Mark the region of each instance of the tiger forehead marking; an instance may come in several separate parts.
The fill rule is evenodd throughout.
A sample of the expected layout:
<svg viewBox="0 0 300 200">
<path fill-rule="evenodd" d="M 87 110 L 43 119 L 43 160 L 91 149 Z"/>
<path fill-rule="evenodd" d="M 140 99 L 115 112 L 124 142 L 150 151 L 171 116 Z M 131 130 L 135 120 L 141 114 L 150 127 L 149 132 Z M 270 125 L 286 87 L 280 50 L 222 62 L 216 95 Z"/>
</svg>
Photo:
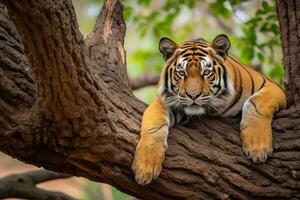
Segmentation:
<svg viewBox="0 0 300 200">
<path fill-rule="evenodd" d="M 209 53 L 209 48 L 208 44 L 196 42 L 190 43 L 192 42 L 187 42 L 189 43 L 184 43 L 180 46 L 178 48 L 178 53 L 180 57 L 185 58 L 189 61 L 193 60 L 198 60 L 202 58 L 207 57 Z"/>
<path fill-rule="evenodd" d="M 195 115 L 219 112 L 219 107 L 227 100 L 226 95 L 229 90 L 228 88 L 227 75 L 223 65 L 222 67 L 222 57 L 217 55 L 216 51 L 211 44 L 203 40 L 197 40 L 193 41 L 187 41 L 180 45 L 174 45 L 172 50 L 172 44 L 169 46 L 172 53 L 168 55 L 168 51 L 164 51 L 167 64 L 165 71 L 164 84 L 160 88 L 161 94 L 164 98 L 166 104 L 174 109 L 181 110 L 188 115 Z"/>
</svg>

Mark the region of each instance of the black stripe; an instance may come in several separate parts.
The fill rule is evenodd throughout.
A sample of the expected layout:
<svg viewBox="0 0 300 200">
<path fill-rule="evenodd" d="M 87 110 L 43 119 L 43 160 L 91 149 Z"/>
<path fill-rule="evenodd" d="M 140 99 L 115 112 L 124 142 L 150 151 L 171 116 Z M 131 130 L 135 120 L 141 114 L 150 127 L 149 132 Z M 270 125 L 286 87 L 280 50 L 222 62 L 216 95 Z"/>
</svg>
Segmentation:
<svg viewBox="0 0 300 200">
<path fill-rule="evenodd" d="M 168 68 L 171 66 L 167 66 L 166 68 L 165 75 L 165 81 L 164 79 L 165 88 L 169 88 L 168 83 Z"/>
<path fill-rule="evenodd" d="M 251 90 L 251 95 L 253 95 L 254 91 L 254 83 L 253 78 L 248 70 L 241 64 L 242 68 L 247 72 L 251 80 L 252 87 Z M 239 62 L 239 64 L 240 64 L 240 63 Z"/>
<path fill-rule="evenodd" d="M 214 95 L 219 94 L 217 93 L 221 90 L 221 86 L 219 85 L 215 85 L 213 86 L 214 88 L 217 87 L 217 90 L 214 94 Z"/>
<path fill-rule="evenodd" d="M 180 52 L 181 55 L 184 54 L 189 50 L 191 50 L 187 48 L 187 49 L 184 50 Z"/>
<path fill-rule="evenodd" d="M 292 106 L 293 104 L 293 100 L 292 99 L 288 99 L 288 97 L 286 91 L 284 90 L 283 89 L 278 83 L 272 80 L 267 77 L 266 77 L 263 75 L 262 74 L 263 77 L 268 79 L 270 81 L 278 86 L 284 94 L 286 98 L 286 108 L 288 108 Z"/>
<path fill-rule="evenodd" d="M 259 110 L 257 108 L 256 104 L 250 99 L 249 98 L 249 103 L 251 103 L 254 107 L 257 113 L 262 116 L 263 114 L 259 112 Z"/>
<path fill-rule="evenodd" d="M 202 53 L 197 52 L 193 54 L 194 56 L 205 57 L 207 55 Z"/>
<path fill-rule="evenodd" d="M 248 74 L 251 80 L 252 87 L 251 90 L 251 95 L 253 95 L 254 91 L 254 82 L 253 78 L 250 73 L 246 68 L 246 66 L 237 60 L 235 58 L 231 57 L 233 60 L 234 61 L 242 67 Z"/>
<path fill-rule="evenodd" d="M 251 95 L 253 95 L 254 91 L 254 83 L 253 78 L 248 70 L 242 65 L 241 65 L 243 68 L 248 74 L 251 80 L 252 87 L 251 90 Z"/>
<path fill-rule="evenodd" d="M 238 94 L 238 96 L 236 96 L 236 98 L 232 104 L 228 107 L 227 108 L 222 114 L 224 114 L 229 110 L 239 101 L 241 96 L 242 96 L 242 86 L 241 89 Z"/>
<path fill-rule="evenodd" d="M 208 51 L 204 49 L 203 50 L 202 48 L 198 50 L 203 52 L 201 53 L 208 54 Z"/>
<path fill-rule="evenodd" d="M 186 61 L 190 58 L 189 57 L 185 57 L 185 59 L 184 57 L 182 61 Z"/>
<path fill-rule="evenodd" d="M 149 134 L 153 134 L 158 131 L 164 126 L 167 124 L 164 124 L 159 127 L 154 127 L 147 130 L 148 135 Z"/>
<path fill-rule="evenodd" d="M 249 73 L 249 75 L 251 78 L 252 89 L 251 90 L 251 95 L 253 95 L 254 91 L 254 81 L 251 75 Z"/>
<path fill-rule="evenodd" d="M 213 87 L 217 87 L 218 89 L 214 94 L 214 95 L 217 94 L 218 94 L 218 93 L 221 89 L 220 82 L 221 84 L 221 72 L 219 67 L 217 70 L 219 74 L 218 75 L 219 77 L 218 84 L 213 86 Z"/>
<path fill-rule="evenodd" d="M 170 69 L 169 78 L 171 81 L 171 86 L 170 86 L 173 92 L 176 93 L 175 89 L 175 85 L 173 83 L 172 77 L 174 72 L 172 72 L 174 71 Z"/>
<path fill-rule="evenodd" d="M 228 89 L 227 78 L 227 72 L 225 67 L 221 64 L 220 67 L 222 67 L 223 71 L 223 78 L 224 86 L 227 92 Z"/>
<path fill-rule="evenodd" d="M 196 43 L 196 46 L 204 47 L 207 48 L 208 46 L 209 45 L 205 44 Z"/>
<path fill-rule="evenodd" d="M 238 113 L 232 116 L 229 117 L 236 118 L 240 118 L 242 115 L 242 111 L 241 109 Z"/>
<path fill-rule="evenodd" d="M 238 69 L 237 69 L 240 81 L 240 88 L 237 94 L 237 95 L 234 100 L 230 105 L 230 106 L 226 108 L 226 110 L 222 112 L 222 116 L 224 114 L 234 106 L 240 99 L 242 95 L 243 91 L 242 82 L 241 75 Z M 233 68 L 235 72 L 235 78 L 237 77 L 236 72 L 236 70 L 233 66 Z"/>
<path fill-rule="evenodd" d="M 286 98 L 286 108 L 289 108 L 293 103 L 291 99 L 288 99 L 287 93 L 283 89 L 278 83 L 267 77 L 263 75 L 262 76 L 262 77 L 264 81 L 262 85 L 259 89 L 259 90 L 264 86 L 266 81 L 264 80 L 267 79 L 272 83 L 276 85 L 278 86 L 276 87 L 279 87 L 284 94 Z"/>
<path fill-rule="evenodd" d="M 185 53 L 181 55 L 183 56 L 181 57 L 187 57 L 193 55 L 193 53 Z"/>
<path fill-rule="evenodd" d="M 263 80 L 263 82 L 257 91 L 260 91 L 265 84 L 266 82 L 265 78 L 262 76 L 261 76 Z"/>
<path fill-rule="evenodd" d="M 268 79 L 268 80 L 274 84 L 275 84 L 281 89 L 284 94 L 287 94 L 285 92 L 279 84 L 271 79 L 263 75 L 263 77 Z"/>
</svg>

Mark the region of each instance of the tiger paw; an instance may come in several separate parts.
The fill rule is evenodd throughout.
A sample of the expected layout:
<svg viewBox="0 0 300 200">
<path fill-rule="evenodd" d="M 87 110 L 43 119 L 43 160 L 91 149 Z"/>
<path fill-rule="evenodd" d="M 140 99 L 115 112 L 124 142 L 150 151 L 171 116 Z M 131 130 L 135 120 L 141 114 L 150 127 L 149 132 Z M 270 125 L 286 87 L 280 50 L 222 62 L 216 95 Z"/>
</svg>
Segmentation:
<svg viewBox="0 0 300 200">
<path fill-rule="evenodd" d="M 272 135 L 271 131 L 272 130 L 268 131 L 255 132 L 255 129 L 250 130 L 246 129 L 244 129 L 241 134 L 243 142 L 243 150 L 247 157 L 253 161 L 255 163 L 262 163 L 266 161 L 269 155 L 270 157 L 273 151 L 272 142 Z"/>
<path fill-rule="evenodd" d="M 135 153 L 134 160 L 132 165 L 132 169 L 135 174 L 135 178 L 138 184 L 144 185 L 148 184 L 153 180 L 157 179 L 162 169 L 162 164 L 164 159 L 165 153 L 165 149 L 163 144 L 159 143 L 151 143 L 147 145 L 143 140 L 141 140 L 138 145 Z"/>
</svg>

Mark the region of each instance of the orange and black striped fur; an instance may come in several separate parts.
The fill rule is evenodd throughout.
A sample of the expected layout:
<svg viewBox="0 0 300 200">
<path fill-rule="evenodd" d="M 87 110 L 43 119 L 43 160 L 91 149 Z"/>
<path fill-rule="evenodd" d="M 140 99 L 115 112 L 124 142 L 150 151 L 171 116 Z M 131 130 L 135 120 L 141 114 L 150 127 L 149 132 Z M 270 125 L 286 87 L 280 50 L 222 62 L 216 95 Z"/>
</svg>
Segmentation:
<svg viewBox="0 0 300 200">
<path fill-rule="evenodd" d="M 168 38 L 161 38 L 159 46 L 160 50 L 164 57 L 166 62 L 166 67 L 161 75 L 160 86 L 159 92 L 155 100 L 144 112 L 141 129 L 141 137 L 136 149 L 132 168 L 135 173 L 136 181 L 140 184 L 147 184 L 158 177 L 161 171 L 167 145 L 168 129 L 183 120 L 195 116 L 205 115 L 216 116 L 235 116 L 242 112 L 242 118 L 240 127 L 243 144 L 243 150 L 248 158 L 251 158 L 253 162 L 265 162 L 267 158 L 272 152 L 272 141 L 271 122 L 274 113 L 280 109 L 284 109 L 287 103 L 285 94 L 281 88 L 273 81 L 267 78 L 263 75 L 244 65 L 227 53 L 230 47 L 230 43 L 228 37 L 222 34 L 217 36 L 211 44 L 203 39 L 199 39 L 185 42 L 179 46 Z"/>
</svg>

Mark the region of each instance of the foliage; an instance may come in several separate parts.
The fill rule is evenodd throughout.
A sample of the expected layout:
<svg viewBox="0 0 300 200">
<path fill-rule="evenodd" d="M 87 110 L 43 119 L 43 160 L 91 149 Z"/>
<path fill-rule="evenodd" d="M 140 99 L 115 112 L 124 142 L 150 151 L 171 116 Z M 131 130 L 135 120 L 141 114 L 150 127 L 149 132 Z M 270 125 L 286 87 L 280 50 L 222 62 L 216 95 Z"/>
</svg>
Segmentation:
<svg viewBox="0 0 300 200">
<path fill-rule="evenodd" d="M 99 188 L 101 188 L 99 184 L 89 181 L 84 183 L 83 184 L 83 192 L 80 198 L 80 199 L 85 200 L 101 200 L 105 199 L 118 200 L 131 200 L 134 198 L 118 190 L 114 188 L 111 188 L 111 193 L 109 196 L 105 196 L 101 189 Z M 108 192 L 110 191 L 105 191 Z"/>
<path fill-rule="evenodd" d="M 165 36 L 169 37 L 177 41 L 182 41 L 200 36 L 212 40 L 212 35 L 214 36 L 222 32 L 229 32 L 221 27 L 214 27 L 210 29 L 211 21 L 215 19 L 217 22 L 231 24 L 229 35 L 231 39 L 233 48 L 230 53 L 249 65 L 260 62 L 264 66 L 263 71 L 282 85 L 283 71 L 281 64 L 281 57 L 278 22 L 276 15 L 274 1 L 258 1 L 236 0 L 219 0 L 215 1 L 205 0 L 200 1 L 192 0 L 185 1 L 183 0 L 169 0 L 162 3 L 154 0 L 125 0 L 125 19 L 130 23 L 129 27 L 134 29 L 138 33 L 141 38 L 147 38 L 147 46 L 151 43 L 153 48 L 144 48 L 144 43 L 136 51 L 129 55 L 129 70 L 133 62 L 134 70 L 141 68 L 142 72 L 150 62 L 154 71 L 160 71 L 164 64 L 158 54 L 157 45 L 159 38 Z M 240 19 L 239 15 L 244 16 L 245 20 Z M 181 24 L 182 18 L 186 18 L 185 22 Z M 254 9 L 249 9 L 247 8 L 254 5 Z"/>
<path fill-rule="evenodd" d="M 125 6 L 124 15 L 127 26 L 127 33 L 125 43 L 125 47 L 127 51 L 128 69 L 129 76 L 137 76 L 148 73 L 159 73 L 164 65 L 163 60 L 158 50 L 158 42 L 161 37 L 168 37 L 178 42 L 201 37 L 211 41 L 218 33 L 227 33 L 231 39 L 232 45 L 230 53 L 246 64 L 251 65 L 261 63 L 263 67 L 263 72 L 281 84 L 283 79 L 282 57 L 280 45 L 278 22 L 276 15 L 274 1 L 270 0 L 257 0 L 253 1 L 245 0 L 167 0 L 163 1 L 159 0 L 122 0 Z M 79 22 L 85 34 L 90 31 L 95 21 L 98 11 L 91 14 L 94 8 L 99 8 L 103 1 L 99 0 L 87 0 L 86 4 L 82 5 L 82 1 L 75 1 L 85 12 L 79 13 L 80 16 L 85 14 L 87 19 L 82 20 L 82 16 L 79 18 Z M 146 89 L 146 92 L 139 92 L 139 97 L 148 96 L 154 96 L 155 92 L 150 91 L 150 95 Z M 153 98 L 142 98 L 148 102 Z"/>
</svg>

